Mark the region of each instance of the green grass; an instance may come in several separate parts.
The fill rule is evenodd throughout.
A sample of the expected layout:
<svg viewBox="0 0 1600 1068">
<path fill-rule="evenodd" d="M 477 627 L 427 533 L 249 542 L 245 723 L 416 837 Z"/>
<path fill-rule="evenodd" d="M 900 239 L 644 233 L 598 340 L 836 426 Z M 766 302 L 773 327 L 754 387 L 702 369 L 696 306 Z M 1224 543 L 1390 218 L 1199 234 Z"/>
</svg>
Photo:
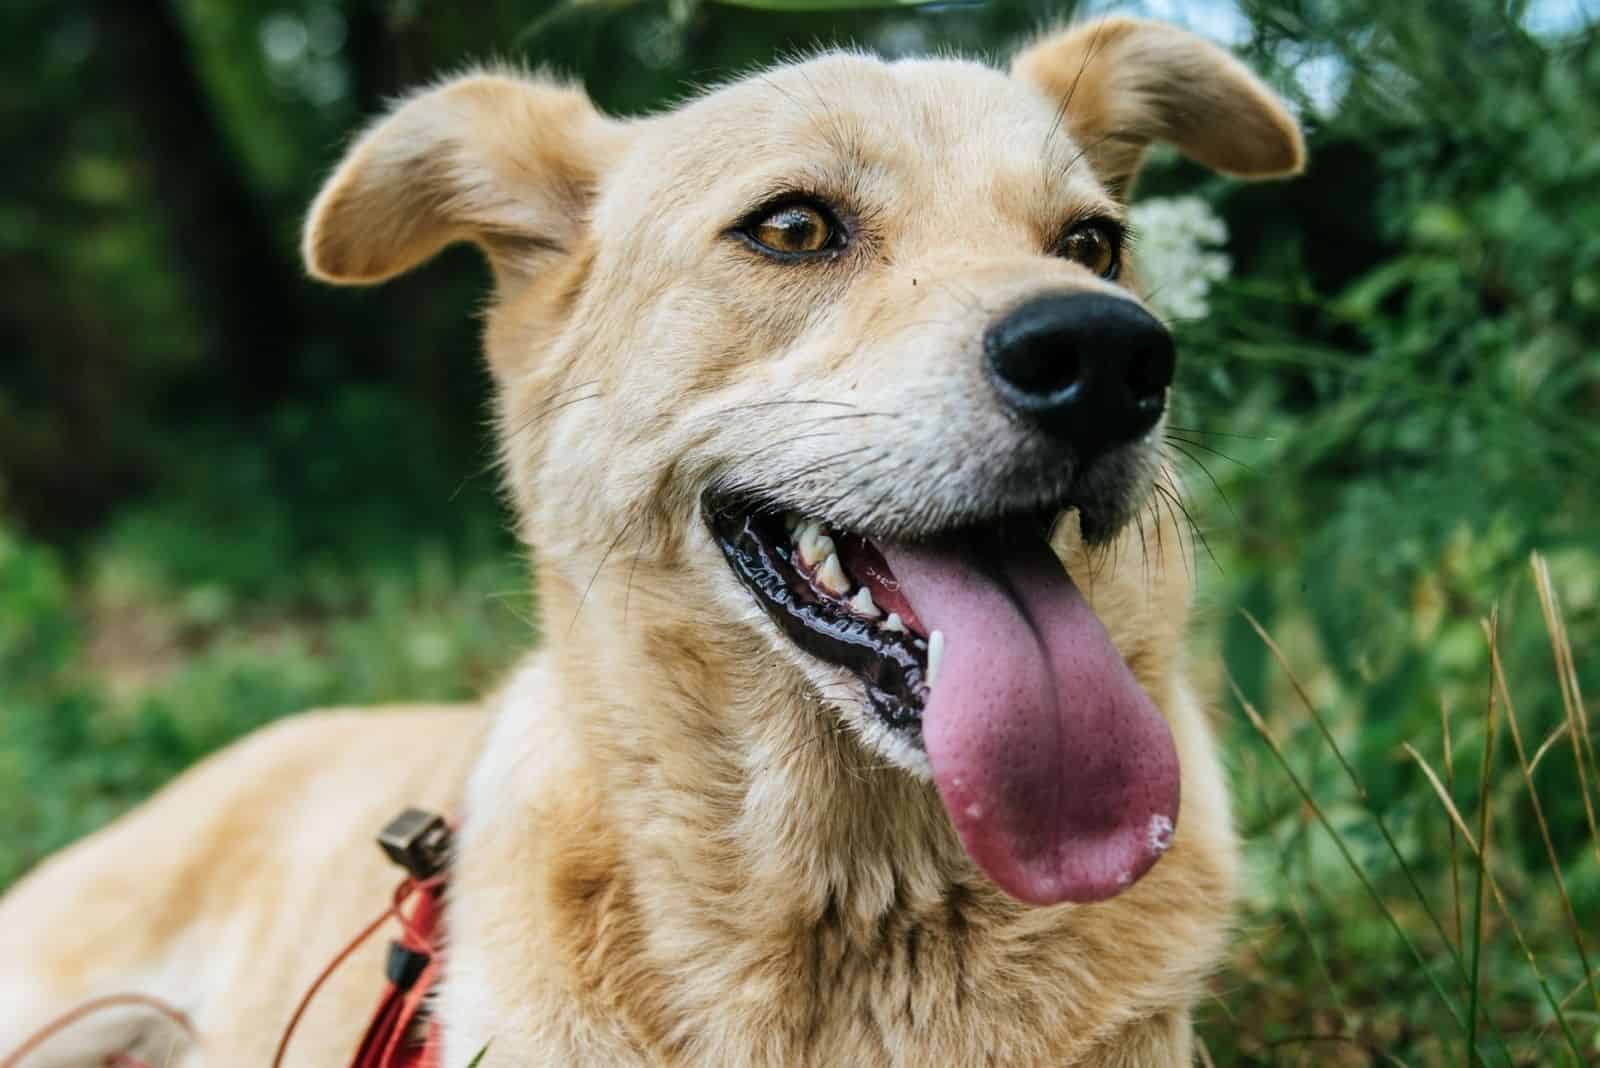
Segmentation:
<svg viewBox="0 0 1600 1068">
<path fill-rule="evenodd" d="M 6 650 L 20 657 L 57 658 L 58 668 L 6 675 L 0 683 L 4 706 L 0 722 L 0 810 L 6 814 L 0 841 L 0 887 L 39 858 L 113 818 L 186 766 L 249 731 L 286 714 L 314 707 L 391 702 L 467 699 L 485 690 L 530 639 L 524 579 L 514 558 L 463 560 L 438 547 L 415 554 L 416 577 L 382 580 L 361 607 L 349 615 L 324 614 L 312 608 L 211 622 L 208 589 L 162 598 L 105 601 L 94 587 L 48 605 L 33 635 Z M 58 568 L 46 553 L 22 554 L 0 542 L 0 599 L 10 595 L 18 571 L 42 573 L 51 584 Z"/>
<path fill-rule="evenodd" d="M 393 464 L 394 434 L 370 432 L 368 400 L 346 397 L 250 446 L 187 443 L 196 461 L 162 493 L 125 509 L 98 537 L 68 553 L 26 540 L 0 522 L 0 888 L 44 855 L 110 820 L 205 754 L 274 719 L 312 707 L 470 698 L 485 691 L 533 640 L 527 570 L 507 536 L 487 478 L 464 483 L 455 469 L 420 461 Z M 315 466 L 334 438 L 354 462 L 324 473 Z"/>
<path fill-rule="evenodd" d="M 1530 691 L 1560 690 L 1562 715 L 1532 735 L 1520 719 L 1498 650 L 1504 637 L 1496 614 L 1483 621 L 1482 638 L 1489 669 L 1479 704 L 1456 712 L 1442 705 L 1433 729 L 1420 731 L 1393 755 L 1409 772 L 1403 789 L 1374 794 L 1345 751 L 1361 725 L 1329 716 L 1269 634 L 1257 628 L 1284 682 L 1282 710 L 1269 718 L 1232 685 L 1250 733 L 1234 730 L 1235 753 L 1248 771 L 1237 779 L 1254 886 L 1247 897 L 1244 934 L 1214 1003 L 1202 1009 L 1202 1034 L 1214 1063 L 1248 1065 L 1584 1065 L 1600 1060 L 1600 983 L 1592 966 L 1600 907 L 1600 836 L 1591 820 L 1558 836 L 1545 815 L 1553 774 L 1564 764 L 1577 775 L 1582 808 L 1593 811 L 1596 762 L 1572 650 L 1546 560 L 1535 555 L 1529 567 L 1541 611 L 1522 623 L 1544 631 L 1551 659 L 1550 673 L 1522 681 Z"/>
<path fill-rule="evenodd" d="M 1600 774 L 1550 564 L 1539 558 L 1479 642 L 1488 671 L 1440 708 L 1394 710 L 1410 724 L 1404 741 L 1377 756 L 1361 748 L 1370 706 L 1349 696 L 1293 612 L 1279 612 L 1281 643 L 1262 627 L 1255 637 L 1272 666 L 1265 700 L 1251 699 L 1229 678 L 1238 710 L 1223 723 L 1250 872 L 1235 955 L 1198 1012 L 1205 1052 L 1216 1065 L 1579 1065 L 1600 1058 L 1600 989 L 1586 981 L 1600 938 L 1600 841 L 1591 822 Z M 486 687 L 533 640 L 523 568 L 504 540 L 442 539 L 351 570 L 304 568 L 279 558 L 273 595 L 251 597 L 253 567 L 219 568 L 230 580 L 210 580 L 183 559 L 194 532 L 179 533 L 137 509 L 69 565 L 57 552 L 0 530 L 0 675 L 7 707 L 0 723 L 0 806 L 8 815 L 0 847 L 0 887 L 49 851 L 105 823 L 202 755 L 269 720 L 314 705 L 468 697 Z M 1541 639 L 1546 667 L 1526 677 L 1510 677 L 1498 653 L 1513 628 Z M 1575 781 L 1584 792 L 1560 798 L 1577 827 L 1550 825 L 1550 791 Z M 1524 696 L 1558 694 L 1559 717 L 1536 722 L 1522 710 Z"/>
</svg>

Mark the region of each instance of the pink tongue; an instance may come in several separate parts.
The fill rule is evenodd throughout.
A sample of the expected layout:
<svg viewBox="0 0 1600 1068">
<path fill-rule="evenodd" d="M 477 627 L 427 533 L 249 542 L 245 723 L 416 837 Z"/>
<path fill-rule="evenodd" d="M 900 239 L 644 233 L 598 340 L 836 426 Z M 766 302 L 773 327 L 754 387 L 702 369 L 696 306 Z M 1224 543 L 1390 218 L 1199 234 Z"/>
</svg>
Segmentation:
<svg viewBox="0 0 1600 1068">
<path fill-rule="evenodd" d="M 1035 547 L 1010 553 L 994 578 L 954 552 L 883 545 L 884 556 L 921 623 L 944 634 L 943 658 L 923 715 L 923 736 L 936 785 L 967 853 L 1004 891 L 1028 903 L 1091 902 L 1114 896 L 1144 874 L 1165 853 L 1175 827 L 1179 803 L 1179 763 L 1169 728 L 1054 555 L 1042 541 Z"/>
</svg>

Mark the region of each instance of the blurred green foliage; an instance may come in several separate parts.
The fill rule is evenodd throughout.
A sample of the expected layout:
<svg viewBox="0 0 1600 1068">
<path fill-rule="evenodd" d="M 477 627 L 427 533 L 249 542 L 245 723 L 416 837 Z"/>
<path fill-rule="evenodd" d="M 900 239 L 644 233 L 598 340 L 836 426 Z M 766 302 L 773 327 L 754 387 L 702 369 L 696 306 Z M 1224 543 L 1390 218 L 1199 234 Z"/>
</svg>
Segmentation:
<svg viewBox="0 0 1600 1068">
<path fill-rule="evenodd" d="M 1429 5 L 1360 0 L 1209 0 L 1184 9 L 1199 25 L 1220 31 L 1299 106 L 1311 139 L 1312 169 L 1294 183 L 1244 187 L 1157 152 L 1140 193 L 1199 192 L 1228 222 L 1234 272 L 1204 321 L 1181 323 L 1183 389 L 1173 431 L 1203 537 L 1192 558 L 1204 596 L 1196 662 L 1239 685 L 1372 887 L 1375 900 L 1234 703 L 1223 716 L 1252 877 L 1238 955 L 1200 1015 L 1207 1049 L 1217 1065 L 1468 1064 L 1462 1020 L 1477 988 L 1483 1063 L 1542 1065 L 1600 1059 L 1600 999 L 1582 992 L 1582 965 L 1559 898 L 1563 885 L 1591 943 L 1600 943 L 1600 848 L 1590 844 L 1572 750 L 1558 740 L 1536 775 L 1562 880 L 1553 876 L 1505 728 L 1483 779 L 1489 656 L 1479 621 L 1498 605 L 1499 644 L 1522 733 L 1535 748 L 1564 720 L 1548 642 L 1525 565 L 1531 550 L 1547 553 L 1586 693 L 1600 692 L 1592 651 L 1600 634 L 1600 355 L 1600 37 L 1582 8 L 1475 0 Z M 204 754 L 265 721 L 316 704 L 472 696 L 535 639 L 524 567 L 505 532 L 484 432 L 486 390 L 471 316 L 485 272 L 461 251 L 377 292 L 325 292 L 303 280 L 294 261 L 300 212 L 348 136 L 394 93 L 480 58 L 513 57 L 577 74 L 605 108 L 658 108 L 698 85 L 819 43 L 854 42 L 890 54 L 950 49 L 993 55 L 1070 5 L 999 3 L 846 11 L 810 0 L 772 0 L 769 11 L 696 3 L 379 0 L 14 0 L 0 11 L 0 346 L 0 632 L 0 887 L 53 848 L 98 826 Z M 1480 801 L 1494 814 L 1491 862 L 1539 968 L 1529 966 L 1503 913 L 1486 906 L 1480 983 L 1465 979 L 1451 957 L 1471 958 L 1474 870 L 1405 742 L 1442 770 L 1441 701 L 1451 714 L 1456 803 L 1475 829 Z M 1271 630 L 1367 793 L 1362 797 L 1240 608 Z M 1538 979 L 1555 991 L 1572 1041 L 1563 1037 Z"/>
</svg>

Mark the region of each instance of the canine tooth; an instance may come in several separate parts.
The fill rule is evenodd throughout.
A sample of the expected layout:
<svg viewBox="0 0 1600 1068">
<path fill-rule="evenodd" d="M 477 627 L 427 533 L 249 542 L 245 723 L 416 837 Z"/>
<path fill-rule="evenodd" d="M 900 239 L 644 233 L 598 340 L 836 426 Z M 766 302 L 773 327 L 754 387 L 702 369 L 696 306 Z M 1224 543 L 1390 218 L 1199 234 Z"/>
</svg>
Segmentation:
<svg viewBox="0 0 1600 1068">
<path fill-rule="evenodd" d="M 896 632 L 905 632 L 906 628 L 900 616 L 892 611 L 881 625 L 883 629 Z"/>
<path fill-rule="evenodd" d="M 929 636 L 928 643 L 928 660 L 927 683 L 930 688 L 935 685 L 944 650 L 944 637 L 941 630 L 933 630 Z"/>
<path fill-rule="evenodd" d="M 799 543 L 801 559 L 807 566 L 817 566 L 835 552 L 835 545 L 831 537 L 824 533 L 820 524 L 815 522 L 801 528 Z"/>
<path fill-rule="evenodd" d="M 857 613 L 870 619 L 874 619 L 880 616 L 881 612 L 873 600 L 868 587 L 862 586 L 850 601 L 850 606 Z"/>
<path fill-rule="evenodd" d="M 849 591 L 850 583 L 841 566 L 836 555 L 832 553 L 831 538 L 828 545 L 829 553 L 826 559 L 818 566 L 815 576 L 816 583 L 831 593 L 840 596 Z"/>
</svg>

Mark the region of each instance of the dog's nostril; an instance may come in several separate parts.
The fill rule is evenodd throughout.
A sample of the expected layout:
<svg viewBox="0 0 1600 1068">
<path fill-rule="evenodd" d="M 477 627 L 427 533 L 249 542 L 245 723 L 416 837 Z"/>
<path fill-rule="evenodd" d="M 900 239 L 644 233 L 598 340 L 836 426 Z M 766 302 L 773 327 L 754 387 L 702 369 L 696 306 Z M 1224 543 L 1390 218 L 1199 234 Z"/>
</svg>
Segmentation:
<svg viewBox="0 0 1600 1068">
<path fill-rule="evenodd" d="M 1175 368 L 1175 350 L 1166 328 L 1132 300 L 1107 294 L 1079 293 L 1039 297 L 1011 311 L 990 328 L 983 341 L 990 380 L 1006 406 L 1050 434 L 1072 444 L 1082 460 L 1145 434 L 1160 417 Z"/>
<path fill-rule="evenodd" d="M 1139 400 L 1160 399 L 1162 393 L 1171 385 L 1175 369 L 1175 355 L 1172 345 L 1168 343 L 1134 353 L 1128 367 L 1127 382 L 1133 396 Z"/>
<path fill-rule="evenodd" d="M 1005 354 L 996 364 L 997 369 L 1016 389 L 1035 395 L 1047 395 L 1070 389 L 1079 383 L 1083 372 L 1078 353 L 1069 347 L 1063 348 L 1057 340 L 1045 335 L 1025 334 L 1007 341 L 1004 346 Z"/>
</svg>

